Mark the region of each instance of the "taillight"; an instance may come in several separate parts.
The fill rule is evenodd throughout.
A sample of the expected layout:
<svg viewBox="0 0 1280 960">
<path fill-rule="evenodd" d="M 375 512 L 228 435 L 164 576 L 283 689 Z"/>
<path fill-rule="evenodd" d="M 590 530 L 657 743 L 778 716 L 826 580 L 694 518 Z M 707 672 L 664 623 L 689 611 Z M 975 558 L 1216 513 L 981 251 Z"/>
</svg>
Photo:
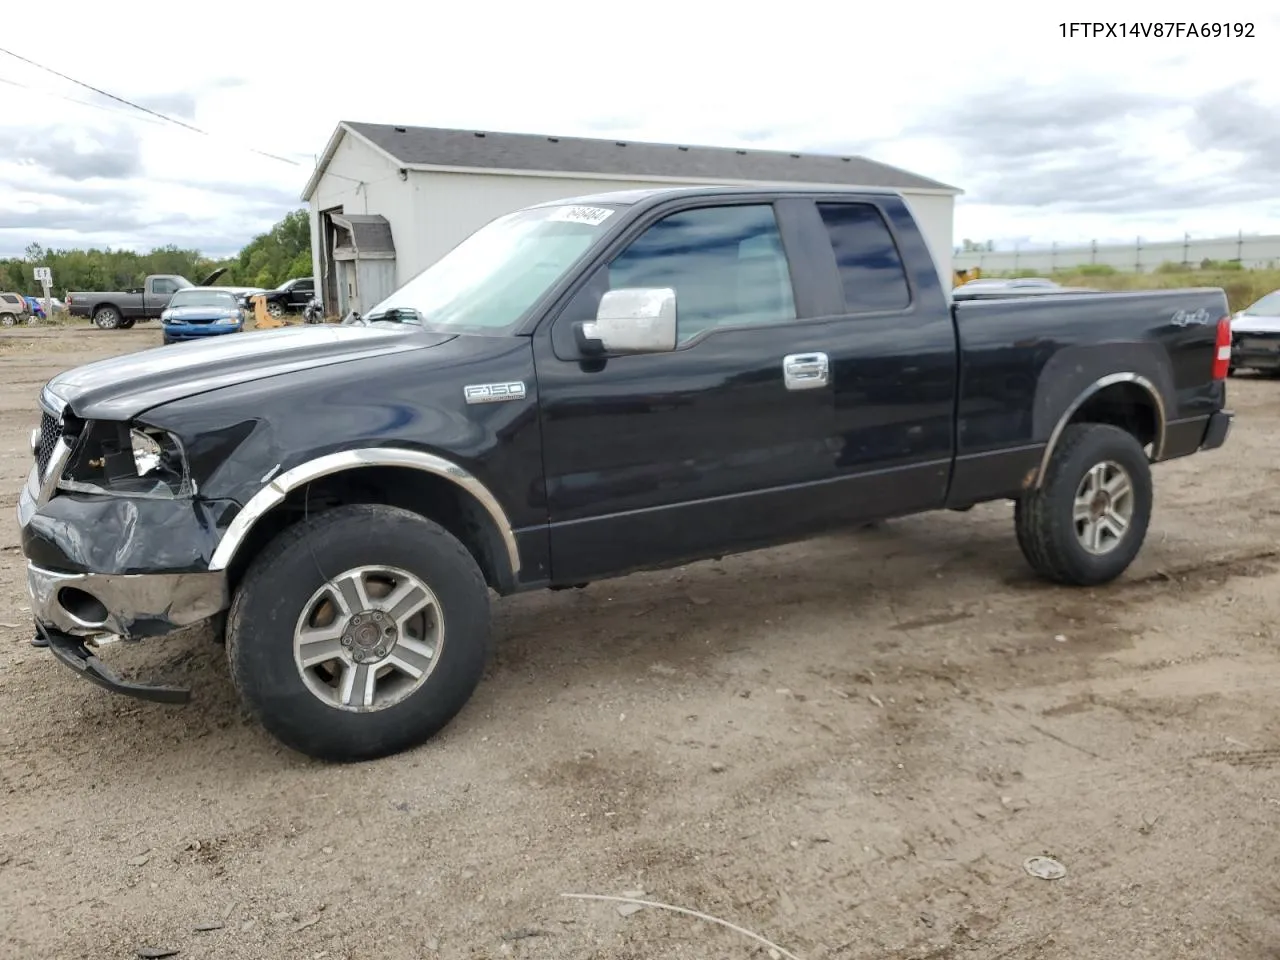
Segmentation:
<svg viewBox="0 0 1280 960">
<path fill-rule="evenodd" d="M 1215 353 L 1212 374 L 1212 380 L 1224 380 L 1228 377 L 1231 355 L 1231 316 L 1224 316 L 1218 321 L 1216 334 Z"/>
</svg>

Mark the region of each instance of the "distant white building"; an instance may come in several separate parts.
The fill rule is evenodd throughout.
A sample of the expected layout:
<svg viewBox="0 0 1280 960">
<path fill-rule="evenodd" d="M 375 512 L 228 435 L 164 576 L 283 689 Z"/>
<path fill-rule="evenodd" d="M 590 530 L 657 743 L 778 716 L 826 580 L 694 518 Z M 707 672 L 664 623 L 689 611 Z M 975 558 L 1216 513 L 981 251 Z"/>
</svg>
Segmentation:
<svg viewBox="0 0 1280 960">
<path fill-rule="evenodd" d="M 822 186 L 895 188 L 907 199 L 938 261 L 946 286 L 950 290 L 954 204 L 960 189 L 861 157 L 738 149 L 342 122 L 335 130 L 301 196 L 310 206 L 314 274 L 323 300 L 344 315 L 349 309 L 367 309 L 492 219 L 534 203 L 608 191 L 669 186 L 807 184 Z"/>
</svg>

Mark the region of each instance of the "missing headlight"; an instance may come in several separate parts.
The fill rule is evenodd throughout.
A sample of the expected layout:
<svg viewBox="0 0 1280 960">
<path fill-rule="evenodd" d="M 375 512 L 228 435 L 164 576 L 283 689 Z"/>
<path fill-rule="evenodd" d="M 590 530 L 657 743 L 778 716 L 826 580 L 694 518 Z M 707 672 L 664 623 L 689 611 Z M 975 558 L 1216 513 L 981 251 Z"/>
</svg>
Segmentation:
<svg viewBox="0 0 1280 960">
<path fill-rule="evenodd" d="M 171 434 L 145 425 L 98 421 L 88 424 L 80 437 L 67 468 L 58 484 L 62 490 L 86 493 L 163 498 L 168 499 L 192 495 L 195 491 L 180 442 Z"/>
</svg>

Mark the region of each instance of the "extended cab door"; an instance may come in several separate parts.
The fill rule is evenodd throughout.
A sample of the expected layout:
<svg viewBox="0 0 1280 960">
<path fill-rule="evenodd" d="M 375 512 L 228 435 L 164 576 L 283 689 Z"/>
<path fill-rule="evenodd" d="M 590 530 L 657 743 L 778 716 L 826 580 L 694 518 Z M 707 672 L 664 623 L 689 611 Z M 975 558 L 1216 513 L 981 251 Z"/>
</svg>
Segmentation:
<svg viewBox="0 0 1280 960">
<path fill-rule="evenodd" d="M 822 522 L 808 486 L 831 477 L 834 412 L 824 373 L 808 354 L 827 348 L 829 337 L 823 327 L 800 321 L 814 312 L 809 288 L 782 205 L 756 195 L 741 203 L 721 196 L 665 206 L 640 223 L 622 249 L 593 272 L 535 338 L 552 570 L 556 582 L 573 582 L 778 541 Z M 572 328 L 577 321 L 593 319 L 604 291 L 632 287 L 672 287 L 677 293 L 678 343 L 675 351 L 597 359 L 579 354 Z"/>
<path fill-rule="evenodd" d="M 955 447 L 954 429 L 958 376 L 956 333 L 949 298 L 943 287 L 933 256 L 906 202 L 898 196 L 837 194 L 804 201 L 795 218 L 804 236 L 821 236 L 813 247 L 814 284 L 827 316 L 819 346 L 830 363 L 834 429 L 832 441 L 834 481 L 828 506 L 833 519 L 855 520 L 886 517 L 942 508 L 946 501 Z"/>
</svg>

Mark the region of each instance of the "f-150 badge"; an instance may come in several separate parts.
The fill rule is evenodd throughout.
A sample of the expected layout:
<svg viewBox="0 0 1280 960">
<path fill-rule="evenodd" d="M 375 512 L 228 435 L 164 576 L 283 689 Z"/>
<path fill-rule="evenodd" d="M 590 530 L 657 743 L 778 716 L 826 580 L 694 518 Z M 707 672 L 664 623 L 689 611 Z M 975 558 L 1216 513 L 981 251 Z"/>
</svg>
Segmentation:
<svg viewBox="0 0 1280 960">
<path fill-rule="evenodd" d="M 1183 327 L 1191 325 L 1204 325 L 1209 323 L 1211 318 L 1211 313 L 1203 308 L 1195 311 L 1191 311 L 1180 309 L 1173 314 L 1170 321 L 1173 325 Z"/>
<path fill-rule="evenodd" d="M 523 399 L 526 395 L 526 387 L 523 381 L 472 385 L 464 386 L 465 399 L 468 404 L 498 402 L 519 399 Z"/>
</svg>

